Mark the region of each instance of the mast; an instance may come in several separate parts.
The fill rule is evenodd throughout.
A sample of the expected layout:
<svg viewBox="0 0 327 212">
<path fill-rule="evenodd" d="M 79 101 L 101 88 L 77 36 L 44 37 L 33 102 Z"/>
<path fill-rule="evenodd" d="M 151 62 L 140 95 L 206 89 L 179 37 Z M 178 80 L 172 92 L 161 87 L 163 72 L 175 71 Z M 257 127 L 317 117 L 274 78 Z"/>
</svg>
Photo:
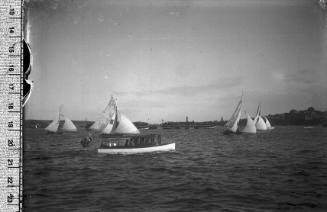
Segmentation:
<svg viewBox="0 0 327 212">
<path fill-rule="evenodd" d="M 238 123 L 240 119 L 241 115 L 241 111 L 243 102 L 243 94 L 242 92 L 241 98 L 234 112 L 231 117 L 225 125 L 225 127 L 226 127 L 233 132 L 236 132 L 237 130 Z"/>
</svg>

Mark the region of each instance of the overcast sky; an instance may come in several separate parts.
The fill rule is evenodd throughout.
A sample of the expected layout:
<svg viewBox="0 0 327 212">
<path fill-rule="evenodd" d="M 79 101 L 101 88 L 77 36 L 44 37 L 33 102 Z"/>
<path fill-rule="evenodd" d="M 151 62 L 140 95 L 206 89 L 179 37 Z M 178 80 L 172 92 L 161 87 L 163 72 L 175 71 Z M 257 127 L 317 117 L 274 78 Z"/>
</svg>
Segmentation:
<svg viewBox="0 0 327 212">
<path fill-rule="evenodd" d="M 35 83 L 34 90 L 26 108 L 26 119 L 52 119 L 61 104 L 66 115 L 74 120 L 94 120 L 107 104 L 111 94 L 117 96 L 119 109 L 133 121 L 144 121 L 153 122 L 185 120 L 186 114 L 191 121 L 218 120 L 222 115 L 226 120 L 231 115 L 243 90 L 246 110 L 254 115 L 258 103 L 261 102 L 264 114 L 282 113 L 294 109 L 305 109 L 310 106 L 327 111 L 327 31 L 326 16 L 314 0 L 166 0 L 145 1 L 141 0 L 106 0 L 50 1 L 28 1 L 30 38 L 34 61 L 30 77 Z"/>
</svg>

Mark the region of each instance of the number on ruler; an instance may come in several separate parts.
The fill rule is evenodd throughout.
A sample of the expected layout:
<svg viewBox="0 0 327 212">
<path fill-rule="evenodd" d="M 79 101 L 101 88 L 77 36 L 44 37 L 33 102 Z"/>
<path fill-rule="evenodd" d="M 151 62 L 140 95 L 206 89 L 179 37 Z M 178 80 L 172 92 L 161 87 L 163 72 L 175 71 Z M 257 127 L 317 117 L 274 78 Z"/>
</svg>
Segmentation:
<svg viewBox="0 0 327 212">
<path fill-rule="evenodd" d="M 9 27 L 9 33 L 12 34 L 15 32 L 15 28 L 13 27 Z"/>
<path fill-rule="evenodd" d="M 11 72 L 15 71 L 14 70 L 14 65 L 9 65 L 8 71 Z"/>
<path fill-rule="evenodd" d="M 13 166 L 14 160 L 12 159 L 8 159 L 7 162 L 8 162 L 8 166 Z"/>
<path fill-rule="evenodd" d="M 13 127 L 13 122 L 11 121 L 8 122 L 8 127 L 11 128 Z"/>
<path fill-rule="evenodd" d="M 14 146 L 14 142 L 13 139 L 8 139 L 8 147 L 13 147 Z"/>
<path fill-rule="evenodd" d="M 13 176 L 12 178 L 11 176 L 7 178 L 8 185 L 9 184 L 13 184 Z"/>
<path fill-rule="evenodd" d="M 14 45 L 10 46 L 8 51 L 10 52 L 8 53 L 14 53 L 15 52 Z"/>
<path fill-rule="evenodd" d="M 13 201 L 14 195 L 10 193 L 7 197 L 7 201 L 8 203 L 12 203 Z"/>
<path fill-rule="evenodd" d="M 10 8 L 9 13 L 12 17 L 15 13 L 15 9 L 14 8 Z"/>
<path fill-rule="evenodd" d="M 10 110 L 14 109 L 14 103 L 9 103 L 8 106 L 9 111 Z"/>
<path fill-rule="evenodd" d="M 15 88 L 13 83 L 10 83 L 9 85 L 9 89 L 11 90 L 15 90 L 13 89 Z"/>
</svg>

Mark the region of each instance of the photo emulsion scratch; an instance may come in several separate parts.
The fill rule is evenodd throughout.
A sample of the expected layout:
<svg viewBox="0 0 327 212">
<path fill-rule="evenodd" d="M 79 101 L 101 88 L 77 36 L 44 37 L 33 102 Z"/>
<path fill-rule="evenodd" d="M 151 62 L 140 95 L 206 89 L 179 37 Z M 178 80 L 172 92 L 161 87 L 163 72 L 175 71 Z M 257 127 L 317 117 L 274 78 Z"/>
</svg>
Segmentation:
<svg viewBox="0 0 327 212">
<path fill-rule="evenodd" d="M 24 88 L 23 165 L 23 211 L 186 211 L 327 211 L 327 71 L 327 2 L 323 0 L 99 0 L 58 0 L 54 1 L 26 0 L 24 4 Z"/>
</svg>

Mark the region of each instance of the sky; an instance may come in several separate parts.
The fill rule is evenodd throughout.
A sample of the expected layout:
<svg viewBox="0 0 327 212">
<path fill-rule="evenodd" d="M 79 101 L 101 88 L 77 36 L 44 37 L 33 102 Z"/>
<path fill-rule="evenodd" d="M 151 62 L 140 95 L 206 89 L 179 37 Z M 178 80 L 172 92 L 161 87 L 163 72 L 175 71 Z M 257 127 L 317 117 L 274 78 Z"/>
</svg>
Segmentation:
<svg viewBox="0 0 327 212">
<path fill-rule="evenodd" d="M 34 82 L 34 89 L 25 110 L 25 119 L 50 119 L 55 118 L 59 105 L 63 104 L 63 113 L 74 120 L 93 120 L 97 118 L 108 102 L 111 95 L 117 97 L 119 110 L 133 121 L 145 121 L 158 124 L 162 121 L 183 121 L 187 115 L 190 120 L 198 121 L 228 119 L 235 108 L 243 90 L 244 93 L 244 110 L 254 115 L 257 105 L 261 102 L 263 114 L 285 113 L 293 109 L 301 110 L 312 106 L 317 109 L 327 110 L 327 15 L 314 0 L 136 0 L 59 0 L 53 1 L 31 0 L 26 3 L 27 8 L 29 39 L 33 56 L 32 72 L 30 77 Z"/>
</svg>

